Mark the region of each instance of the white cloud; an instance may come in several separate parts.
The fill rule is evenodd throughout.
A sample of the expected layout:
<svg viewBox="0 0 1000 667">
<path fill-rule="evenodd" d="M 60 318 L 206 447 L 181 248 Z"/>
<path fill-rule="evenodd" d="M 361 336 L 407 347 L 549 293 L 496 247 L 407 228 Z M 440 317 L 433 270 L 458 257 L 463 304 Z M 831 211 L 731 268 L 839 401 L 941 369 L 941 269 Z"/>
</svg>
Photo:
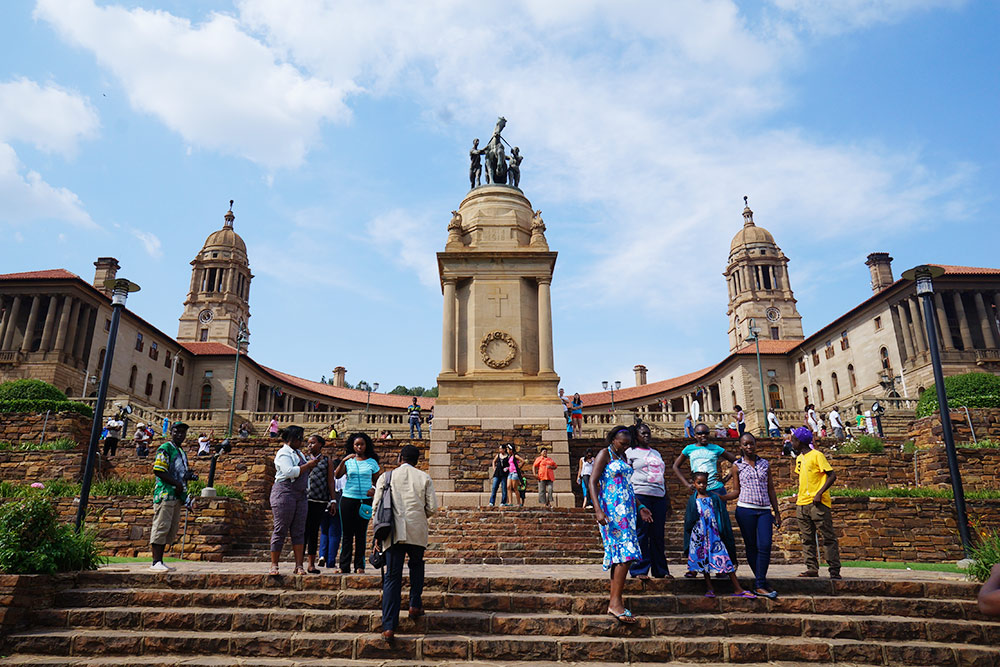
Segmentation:
<svg viewBox="0 0 1000 667">
<path fill-rule="evenodd" d="M 0 116 L 0 140 L 5 142 L 20 141 L 30 143 L 41 150 L 71 155 L 75 152 L 79 141 L 94 136 L 99 126 L 98 116 L 86 98 L 51 84 L 44 87 L 29 79 L 22 78 L 0 84 L 0 108 L 3 112 Z"/>
<path fill-rule="evenodd" d="M 132 229 L 131 234 L 140 241 L 148 255 L 153 258 L 160 258 L 163 254 L 161 247 L 161 240 L 153 233 L 136 229 Z"/>
<path fill-rule="evenodd" d="M 448 223 L 436 224 L 432 216 L 416 216 L 404 210 L 391 210 L 373 219 L 368 227 L 369 236 L 379 252 L 395 264 L 413 271 L 424 286 L 435 287 L 439 284 L 435 253 L 443 243 L 443 238 L 434 238 L 434 234 L 428 234 L 428 230 L 443 229 Z"/>
<path fill-rule="evenodd" d="M 37 172 L 25 168 L 10 145 L 0 142 L 0 200 L 3 204 L 0 208 L 0 222 L 19 225 L 50 220 L 62 220 L 83 228 L 96 228 L 97 226 L 86 211 L 78 196 L 68 189 L 54 187 L 45 182 Z"/>
<path fill-rule="evenodd" d="M 91 51 L 101 65 L 114 73 L 125 89 L 133 108 L 152 114 L 190 144 L 241 156 L 271 168 L 299 166 L 312 142 L 316 140 L 320 123 L 325 120 L 346 120 L 350 114 L 342 100 L 351 87 L 334 85 L 304 74 L 288 63 L 280 62 L 272 50 L 242 30 L 234 17 L 213 13 L 206 22 L 197 25 L 163 11 L 129 10 L 119 6 L 98 7 L 90 0 L 38 0 L 35 15 L 51 24 L 65 40 Z"/>
<path fill-rule="evenodd" d="M 896 22 L 911 14 L 942 8 L 955 8 L 966 4 L 966 0 L 837 0 L 833 3 L 826 0 L 769 0 L 773 5 L 788 14 L 792 20 L 800 23 L 809 30 L 816 33 L 830 35 L 880 24 Z"/>
</svg>

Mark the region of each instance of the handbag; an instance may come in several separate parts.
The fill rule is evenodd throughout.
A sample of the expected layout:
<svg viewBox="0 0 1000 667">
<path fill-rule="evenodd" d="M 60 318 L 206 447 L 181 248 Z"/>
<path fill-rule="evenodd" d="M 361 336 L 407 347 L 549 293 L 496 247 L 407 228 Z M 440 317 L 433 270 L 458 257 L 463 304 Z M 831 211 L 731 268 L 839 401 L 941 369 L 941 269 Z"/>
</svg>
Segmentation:
<svg viewBox="0 0 1000 667">
<path fill-rule="evenodd" d="M 381 569 L 385 567 L 386 561 L 384 552 L 378 547 L 378 543 L 376 541 L 370 554 L 369 553 L 368 561 L 374 568 Z"/>
<path fill-rule="evenodd" d="M 361 519 L 367 521 L 371 519 L 372 515 L 372 505 L 362 502 L 359 506 L 358 512 Z"/>
<path fill-rule="evenodd" d="M 391 537 L 394 527 L 391 491 L 391 470 L 386 474 L 386 482 L 381 499 L 373 530 L 373 545 L 368 561 L 374 568 L 381 569 L 385 566 L 385 555 L 380 546 L 383 541 Z"/>
</svg>

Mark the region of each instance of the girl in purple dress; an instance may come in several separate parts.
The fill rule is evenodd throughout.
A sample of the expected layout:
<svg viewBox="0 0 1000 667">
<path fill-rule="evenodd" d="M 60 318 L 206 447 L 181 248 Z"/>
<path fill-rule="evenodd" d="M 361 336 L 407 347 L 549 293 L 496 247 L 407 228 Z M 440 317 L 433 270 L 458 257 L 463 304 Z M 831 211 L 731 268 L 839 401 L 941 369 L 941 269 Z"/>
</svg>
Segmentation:
<svg viewBox="0 0 1000 667">
<path fill-rule="evenodd" d="M 735 493 L 720 497 L 707 491 L 708 473 L 696 472 L 692 480 L 696 491 L 690 500 L 685 522 L 690 531 L 690 545 L 688 559 L 688 571 L 703 573 L 707 588 L 706 597 L 715 597 L 711 576 L 712 573 L 728 574 L 734 590 L 733 597 L 756 598 L 754 594 L 742 588 L 736 576 L 736 568 L 730 556 L 731 544 L 728 548 L 723 536 L 726 526 L 721 525 L 728 520 L 728 513 L 722 518 L 725 508 L 723 501 L 735 499 Z M 731 536 L 731 525 L 728 532 Z"/>
</svg>

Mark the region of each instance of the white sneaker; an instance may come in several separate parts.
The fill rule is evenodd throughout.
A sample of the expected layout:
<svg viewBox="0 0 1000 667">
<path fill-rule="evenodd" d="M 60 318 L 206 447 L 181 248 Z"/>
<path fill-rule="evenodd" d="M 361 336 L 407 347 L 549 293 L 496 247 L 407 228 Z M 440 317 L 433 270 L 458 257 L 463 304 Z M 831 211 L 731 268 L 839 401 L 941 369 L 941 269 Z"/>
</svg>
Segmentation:
<svg viewBox="0 0 1000 667">
<path fill-rule="evenodd" d="M 173 571 L 175 569 L 166 565 L 162 562 L 157 562 L 152 564 L 148 569 L 153 572 L 164 573 Z"/>
</svg>

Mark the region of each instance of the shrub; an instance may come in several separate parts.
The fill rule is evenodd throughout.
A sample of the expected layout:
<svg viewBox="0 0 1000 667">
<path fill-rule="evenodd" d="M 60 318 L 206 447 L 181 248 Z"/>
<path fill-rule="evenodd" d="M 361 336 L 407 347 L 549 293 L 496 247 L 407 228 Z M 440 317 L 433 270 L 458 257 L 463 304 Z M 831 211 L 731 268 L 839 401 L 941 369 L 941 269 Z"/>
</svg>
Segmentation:
<svg viewBox="0 0 1000 667">
<path fill-rule="evenodd" d="M 967 570 L 968 578 L 984 583 L 990 576 L 992 567 L 1000 561 L 1000 532 L 995 530 L 979 536 L 981 540 L 972 548 L 970 556 L 974 561 Z"/>
<path fill-rule="evenodd" d="M 132 479 L 116 478 L 105 478 L 94 482 L 91 488 L 92 495 L 97 496 L 150 496 L 153 492 L 155 481 L 153 478 Z"/>
<path fill-rule="evenodd" d="M 22 484 L 5 481 L 0 481 L 0 498 L 8 498 L 42 496 L 53 497 L 74 497 L 80 494 L 81 484 L 63 479 L 57 479 L 42 483 L 41 488 L 34 487 L 27 483 Z"/>
<path fill-rule="evenodd" d="M 12 574 L 51 574 L 59 572 L 95 569 L 104 562 L 95 534 L 90 529 L 77 533 L 71 525 L 58 524 L 54 508 L 48 499 L 40 496 L 34 496 L 0 506 L 0 571 Z"/>
<path fill-rule="evenodd" d="M 838 448 L 837 453 L 849 454 L 862 453 L 880 453 L 884 451 L 884 444 L 882 440 L 876 437 L 865 434 L 861 434 L 855 438 L 845 442 Z"/>
<path fill-rule="evenodd" d="M 980 439 L 975 442 L 960 443 L 955 446 L 962 448 L 977 449 L 1000 449 L 1000 441 L 988 439 Z"/>
<path fill-rule="evenodd" d="M 979 372 L 975 372 L 944 378 L 945 390 L 950 408 L 964 407 L 973 408 L 983 408 L 1000 407 L 1000 376 Z M 935 385 L 931 385 L 921 396 L 917 404 L 915 413 L 918 418 L 927 416 L 939 411 Z"/>
<path fill-rule="evenodd" d="M 65 412 L 74 412 L 87 417 L 93 417 L 93 409 L 88 405 L 84 403 L 65 400 L 37 399 L 14 399 L 6 400 L 0 399 L 0 413 L 22 412 L 29 413 L 43 413 L 50 410 L 54 413 Z"/>
<path fill-rule="evenodd" d="M 916 449 L 915 441 L 911 440 L 907 440 L 901 444 L 901 450 L 905 453 L 915 453 Z"/>
<path fill-rule="evenodd" d="M 32 379 L 19 379 L 0 384 L 0 402 L 12 400 L 37 400 L 68 401 L 66 394 L 53 385 L 40 380 Z"/>
</svg>

